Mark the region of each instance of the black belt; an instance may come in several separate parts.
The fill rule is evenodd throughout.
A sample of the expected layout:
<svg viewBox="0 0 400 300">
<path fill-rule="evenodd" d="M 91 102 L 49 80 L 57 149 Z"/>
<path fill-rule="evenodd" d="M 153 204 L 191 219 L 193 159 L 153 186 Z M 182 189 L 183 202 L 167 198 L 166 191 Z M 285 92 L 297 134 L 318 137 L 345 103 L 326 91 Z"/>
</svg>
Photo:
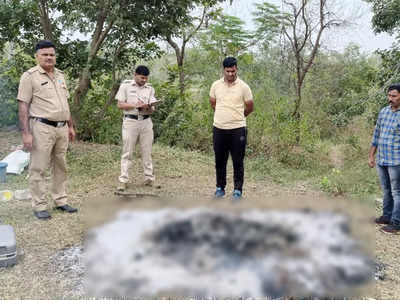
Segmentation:
<svg viewBox="0 0 400 300">
<path fill-rule="evenodd" d="M 124 117 L 137 120 L 142 120 L 146 119 L 150 117 L 150 115 L 137 115 L 129 114 L 125 114 Z"/>
<path fill-rule="evenodd" d="M 67 123 L 67 121 L 53 121 L 43 118 L 33 117 L 33 119 L 34 119 L 45 124 L 50 125 L 54 127 L 62 127 L 66 125 Z"/>
</svg>

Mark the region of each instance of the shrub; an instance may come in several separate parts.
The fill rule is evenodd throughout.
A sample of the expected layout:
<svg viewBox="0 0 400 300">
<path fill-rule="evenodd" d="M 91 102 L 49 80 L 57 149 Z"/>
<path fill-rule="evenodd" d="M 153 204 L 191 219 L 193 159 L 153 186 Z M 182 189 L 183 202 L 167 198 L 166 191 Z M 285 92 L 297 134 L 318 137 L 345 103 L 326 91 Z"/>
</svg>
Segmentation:
<svg viewBox="0 0 400 300">
<path fill-rule="evenodd" d="M 18 104 L 17 97 L 19 81 L 22 74 L 27 70 L 35 65 L 34 59 L 17 48 L 11 58 L 5 57 L 0 64 L 0 89 L 1 93 L 0 104 L 0 127 L 14 125 L 18 123 Z"/>
</svg>

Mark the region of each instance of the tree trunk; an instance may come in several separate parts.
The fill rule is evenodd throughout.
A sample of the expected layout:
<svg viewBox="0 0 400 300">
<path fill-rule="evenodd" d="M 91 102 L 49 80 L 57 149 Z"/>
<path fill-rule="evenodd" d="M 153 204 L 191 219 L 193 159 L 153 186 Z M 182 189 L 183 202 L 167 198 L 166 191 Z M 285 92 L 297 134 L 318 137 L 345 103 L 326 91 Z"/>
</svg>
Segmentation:
<svg viewBox="0 0 400 300">
<path fill-rule="evenodd" d="M 183 52 L 182 50 L 182 55 L 178 60 L 179 78 L 179 84 L 180 96 L 183 100 L 185 88 L 185 75 L 183 61 Z"/>
<path fill-rule="evenodd" d="M 91 73 L 90 69 L 90 65 L 86 65 L 81 74 L 79 78 L 79 82 L 78 85 L 75 90 L 74 99 L 73 104 L 79 109 L 81 105 L 81 100 L 86 94 L 89 88 L 90 84 L 90 77 Z"/>
<path fill-rule="evenodd" d="M 98 119 L 101 120 L 103 119 L 109 106 L 112 104 L 119 89 L 120 85 L 120 81 L 121 79 L 117 74 L 116 68 L 119 61 L 119 55 L 126 45 L 125 43 L 121 41 L 116 49 L 114 53 L 113 61 L 112 74 L 112 80 L 113 84 L 107 101 L 98 115 Z"/>
<path fill-rule="evenodd" d="M 296 92 L 295 107 L 292 115 L 294 119 L 295 123 L 295 137 L 296 144 L 297 146 L 300 142 L 301 136 L 301 112 L 300 112 L 302 101 L 302 88 L 304 81 L 305 76 L 306 74 L 303 69 L 303 59 L 301 56 L 301 49 L 295 47 L 296 51 L 295 55 L 296 57 L 296 71 L 297 79 L 295 85 Z M 297 42 L 296 45 L 298 45 Z"/>
<path fill-rule="evenodd" d="M 300 143 L 301 139 L 301 114 L 300 110 L 302 99 L 302 83 L 297 82 L 296 91 L 295 107 L 294 111 L 292 115 L 294 119 L 295 123 L 295 140 L 297 145 Z"/>
<path fill-rule="evenodd" d="M 120 85 L 119 83 L 115 82 L 112 87 L 107 101 L 101 111 L 100 111 L 98 119 L 101 120 L 103 119 L 107 111 L 108 107 L 112 104 L 119 89 Z"/>
<path fill-rule="evenodd" d="M 170 46 L 174 49 L 176 56 L 177 64 L 178 68 L 179 84 L 180 96 L 183 100 L 185 88 L 185 80 L 184 65 L 185 45 L 186 44 L 185 39 L 180 49 L 178 45 L 178 44 L 172 40 L 171 36 L 167 36 L 167 38 L 166 39 Z"/>
<path fill-rule="evenodd" d="M 326 7 L 327 0 L 320 0 L 318 10 L 319 17 L 318 24 L 313 25 L 313 19 L 309 18 L 307 12 L 307 8 L 310 9 L 310 1 L 306 0 L 302 0 L 299 7 L 296 6 L 297 1 L 282 1 L 291 8 L 291 14 L 288 18 L 289 23 L 288 28 L 290 31 L 283 27 L 283 34 L 285 35 L 289 42 L 296 60 L 295 66 L 297 78 L 295 84 L 296 92 L 295 107 L 292 116 L 294 118 L 296 125 L 295 131 L 297 145 L 300 141 L 301 111 L 302 99 L 302 89 L 304 82 L 306 76 L 312 66 L 321 45 L 321 38 L 325 29 L 331 26 L 338 26 L 344 23 L 344 21 L 333 17 L 329 20 L 325 19 L 335 15 L 328 11 Z M 304 50 L 307 46 L 307 43 L 311 44 L 310 52 L 307 56 Z M 311 39 L 312 33 L 316 33 L 316 37 L 314 41 Z M 301 30 L 297 31 L 301 23 L 303 24 Z"/>
<path fill-rule="evenodd" d="M 112 19 L 104 30 L 103 29 L 108 13 L 107 9 L 105 7 L 97 16 L 96 28 L 92 36 L 92 40 L 90 44 L 90 49 L 87 62 L 79 78 L 79 82 L 75 90 L 73 103 L 74 103 L 75 120 L 78 125 L 80 121 L 80 117 L 79 113 L 82 105 L 82 100 L 86 95 L 90 87 L 91 79 L 91 71 L 93 62 L 96 57 L 98 52 L 106 37 L 111 29 L 113 25 Z"/>
<path fill-rule="evenodd" d="M 48 6 L 47 0 L 41 0 L 37 2 L 39 3 L 38 4 L 40 16 L 40 21 L 41 23 L 44 36 L 45 39 L 54 42 L 54 38 L 52 30 L 52 25 L 49 17 Z"/>
<path fill-rule="evenodd" d="M 74 93 L 73 104 L 74 104 L 72 110 L 73 108 L 72 114 L 73 112 L 74 119 L 76 126 L 78 126 L 80 122 L 81 118 L 80 115 L 80 111 L 82 104 L 81 102 L 83 98 L 84 98 L 88 91 L 90 86 L 90 77 L 91 73 L 89 64 L 82 71 L 82 72 L 79 78 L 79 82 L 76 88 Z"/>
<path fill-rule="evenodd" d="M 208 8 L 208 6 L 204 6 L 203 9 L 201 18 L 199 23 L 192 31 L 188 33 L 183 32 L 182 37 L 182 44 L 180 48 L 177 43 L 173 41 L 171 35 L 166 36 L 166 40 L 169 44 L 174 50 L 176 55 L 178 69 L 180 97 L 183 100 L 185 89 L 185 76 L 184 65 L 185 53 L 186 45 L 188 42 L 201 27 L 202 26 L 206 16 Z"/>
</svg>

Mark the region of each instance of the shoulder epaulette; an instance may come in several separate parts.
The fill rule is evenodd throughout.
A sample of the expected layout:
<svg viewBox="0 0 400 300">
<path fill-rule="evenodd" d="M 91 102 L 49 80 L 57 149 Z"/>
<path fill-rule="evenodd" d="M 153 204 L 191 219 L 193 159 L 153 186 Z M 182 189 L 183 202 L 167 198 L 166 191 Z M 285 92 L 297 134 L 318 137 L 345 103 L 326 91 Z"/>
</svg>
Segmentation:
<svg viewBox="0 0 400 300">
<path fill-rule="evenodd" d="M 38 68 L 40 67 L 36 66 L 34 67 L 33 67 L 26 71 L 27 73 L 31 74 L 38 71 L 40 69 Z"/>
<path fill-rule="evenodd" d="M 125 84 L 129 84 L 133 82 L 133 80 L 125 80 L 121 83 Z"/>
</svg>

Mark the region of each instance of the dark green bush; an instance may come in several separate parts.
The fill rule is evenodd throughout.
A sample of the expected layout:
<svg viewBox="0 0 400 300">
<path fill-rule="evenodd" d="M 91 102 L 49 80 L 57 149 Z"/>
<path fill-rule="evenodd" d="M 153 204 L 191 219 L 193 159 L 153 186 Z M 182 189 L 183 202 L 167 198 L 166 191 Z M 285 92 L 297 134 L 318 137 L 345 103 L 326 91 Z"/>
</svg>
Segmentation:
<svg viewBox="0 0 400 300">
<path fill-rule="evenodd" d="M 5 55 L 0 64 L 0 128 L 5 126 L 16 125 L 18 122 L 18 107 L 17 98 L 19 81 L 22 74 L 27 70 L 35 65 L 34 59 L 20 50 L 15 49 L 12 56 Z"/>
</svg>

